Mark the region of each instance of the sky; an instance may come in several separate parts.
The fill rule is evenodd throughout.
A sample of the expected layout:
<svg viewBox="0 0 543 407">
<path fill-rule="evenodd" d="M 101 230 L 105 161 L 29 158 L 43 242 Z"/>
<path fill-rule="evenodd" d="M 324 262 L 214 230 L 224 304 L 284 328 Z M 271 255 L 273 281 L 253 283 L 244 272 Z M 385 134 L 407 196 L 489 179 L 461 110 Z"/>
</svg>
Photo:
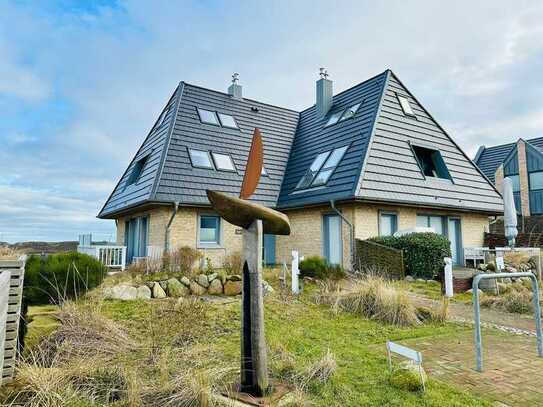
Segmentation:
<svg viewBox="0 0 543 407">
<path fill-rule="evenodd" d="M 543 2 L 539 1 L 337 1 L 174 1 L 14 1 L 0 0 L 0 242 L 76 240 L 79 233 L 93 233 L 98 240 L 114 238 L 115 222 L 95 218 L 180 80 L 225 92 L 233 72 L 239 72 L 245 97 L 298 110 L 313 105 L 319 66 L 328 68 L 336 93 L 390 68 L 471 158 L 480 144 L 492 145 L 543 136 Z"/>
</svg>

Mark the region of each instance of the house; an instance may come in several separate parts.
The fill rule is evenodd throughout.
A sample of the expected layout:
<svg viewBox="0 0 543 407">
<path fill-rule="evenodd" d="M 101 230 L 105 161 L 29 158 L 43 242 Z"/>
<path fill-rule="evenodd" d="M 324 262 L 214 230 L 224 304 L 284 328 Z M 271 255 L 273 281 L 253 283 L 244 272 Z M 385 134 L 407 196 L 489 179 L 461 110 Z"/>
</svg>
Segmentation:
<svg viewBox="0 0 543 407">
<path fill-rule="evenodd" d="M 241 250 L 241 230 L 224 221 L 212 212 L 204 190 L 210 189 L 238 195 L 240 189 L 254 128 L 261 129 L 264 143 L 264 167 L 259 185 L 251 200 L 275 208 L 289 215 L 292 232 L 290 236 L 264 236 L 264 260 L 268 263 L 289 262 L 294 248 L 305 256 L 320 255 L 332 262 L 350 268 L 354 239 L 391 234 L 398 230 L 422 226 L 431 227 L 451 240 L 455 262 L 460 263 L 464 246 L 481 246 L 489 217 L 503 212 L 503 201 L 496 189 L 390 69 L 334 96 L 332 81 L 323 70 L 316 84 L 316 104 L 300 112 L 244 98 L 236 76 L 226 93 L 181 82 L 176 89 L 99 214 L 99 218 L 116 220 L 118 243 L 128 246 L 128 260 L 187 245 L 198 248 L 216 265 L 220 265 L 225 255 Z"/>
<path fill-rule="evenodd" d="M 481 170 L 495 185 L 501 192 L 503 179 L 508 176 L 512 181 L 515 203 L 517 213 L 524 216 L 543 215 L 543 137 L 528 140 L 518 139 L 517 142 L 490 147 L 481 146 L 473 160 Z"/>
</svg>

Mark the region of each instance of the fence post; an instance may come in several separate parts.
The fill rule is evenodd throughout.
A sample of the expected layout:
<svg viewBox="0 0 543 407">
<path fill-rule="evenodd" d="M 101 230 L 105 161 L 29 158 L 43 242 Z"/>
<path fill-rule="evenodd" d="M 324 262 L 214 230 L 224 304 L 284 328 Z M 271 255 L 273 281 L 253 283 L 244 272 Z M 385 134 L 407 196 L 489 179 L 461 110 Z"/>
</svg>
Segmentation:
<svg viewBox="0 0 543 407">
<path fill-rule="evenodd" d="M 297 294 L 299 294 L 299 255 L 298 251 L 294 250 L 292 252 L 292 264 L 291 277 L 292 293 Z"/>
</svg>

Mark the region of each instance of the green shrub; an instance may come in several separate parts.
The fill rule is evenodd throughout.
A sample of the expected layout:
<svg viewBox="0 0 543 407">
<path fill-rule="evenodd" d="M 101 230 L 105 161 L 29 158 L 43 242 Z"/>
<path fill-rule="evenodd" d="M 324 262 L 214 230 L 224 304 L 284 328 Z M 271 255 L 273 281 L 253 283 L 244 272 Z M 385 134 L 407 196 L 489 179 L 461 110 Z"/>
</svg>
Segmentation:
<svg viewBox="0 0 543 407">
<path fill-rule="evenodd" d="M 302 278 L 307 277 L 323 280 L 330 279 L 334 280 L 338 280 L 344 278 L 346 274 L 342 267 L 338 265 L 332 265 L 328 263 L 325 259 L 318 256 L 312 256 L 303 260 L 299 263 L 300 274 Z"/>
<path fill-rule="evenodd" d="M 451 257 L 450 243 L 448 239 L 444 236 L 434 233 L 426 232 L 428 233 L 414 233 L 408 234 L 398 237 L 389 236 L 383 237 L 375 237 L 368 240 L 390 247 L 403 250 L 404 256 L 404 262 L 406 270 L 406 274 L 411 276 L 429 279 L 433 278 L 443 271 L 443 257 Z"/>
<path fill-rule="evenodd" d="M 39 305 L 64 301 L 85 294 L 89 290 L 97 286 L 102 282 L 107 270 L 97 259 L 82 253 L 70 252 L 50 255 L 45 258 L 34 255 L 30 256 L 26 263 L 23 294 L 25 302 L 29 305 Z"/>
</svg>

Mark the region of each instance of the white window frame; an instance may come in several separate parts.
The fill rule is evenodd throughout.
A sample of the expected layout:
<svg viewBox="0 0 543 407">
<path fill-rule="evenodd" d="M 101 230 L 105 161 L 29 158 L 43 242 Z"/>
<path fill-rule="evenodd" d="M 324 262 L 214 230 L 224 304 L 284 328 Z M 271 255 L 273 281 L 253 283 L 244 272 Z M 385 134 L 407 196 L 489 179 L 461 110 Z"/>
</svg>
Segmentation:
<svg viewBox="0 0 543 407">
<path fill-rule="evenodd" d="M 405 115 L 416 118 L 416 114 L 413 110 L 409 100 L 408 97 L 401 95 L 397 93 L 396 95 L 402 109 Z"/>
<path fill-rule="evenodd" d="M 202 150 L 188 147 L 188 149 L 189 159 L 193 168 L 208 169 L 214 170 L 214 164 L 212 159 L 209 153 L 210 152 L 206 150 Z M 207 154 L 208 160 L 210 164 L 210 166 L 208 166 L 196 165 L 193 160 L 192 156 L 191 151 L 203 152 Z"/>
<path fill-rule="evenodd" d="M 222 218 L 218 215 L 214 213 L 199 213 L 197 220 L 197 248 L 223 248 L 223 225 Z M 218 218 L 218 241 L 207 241 L 205 242 L 201 241 L 201 221 L 203 217 L 211 217 Z"/>
</svg>

